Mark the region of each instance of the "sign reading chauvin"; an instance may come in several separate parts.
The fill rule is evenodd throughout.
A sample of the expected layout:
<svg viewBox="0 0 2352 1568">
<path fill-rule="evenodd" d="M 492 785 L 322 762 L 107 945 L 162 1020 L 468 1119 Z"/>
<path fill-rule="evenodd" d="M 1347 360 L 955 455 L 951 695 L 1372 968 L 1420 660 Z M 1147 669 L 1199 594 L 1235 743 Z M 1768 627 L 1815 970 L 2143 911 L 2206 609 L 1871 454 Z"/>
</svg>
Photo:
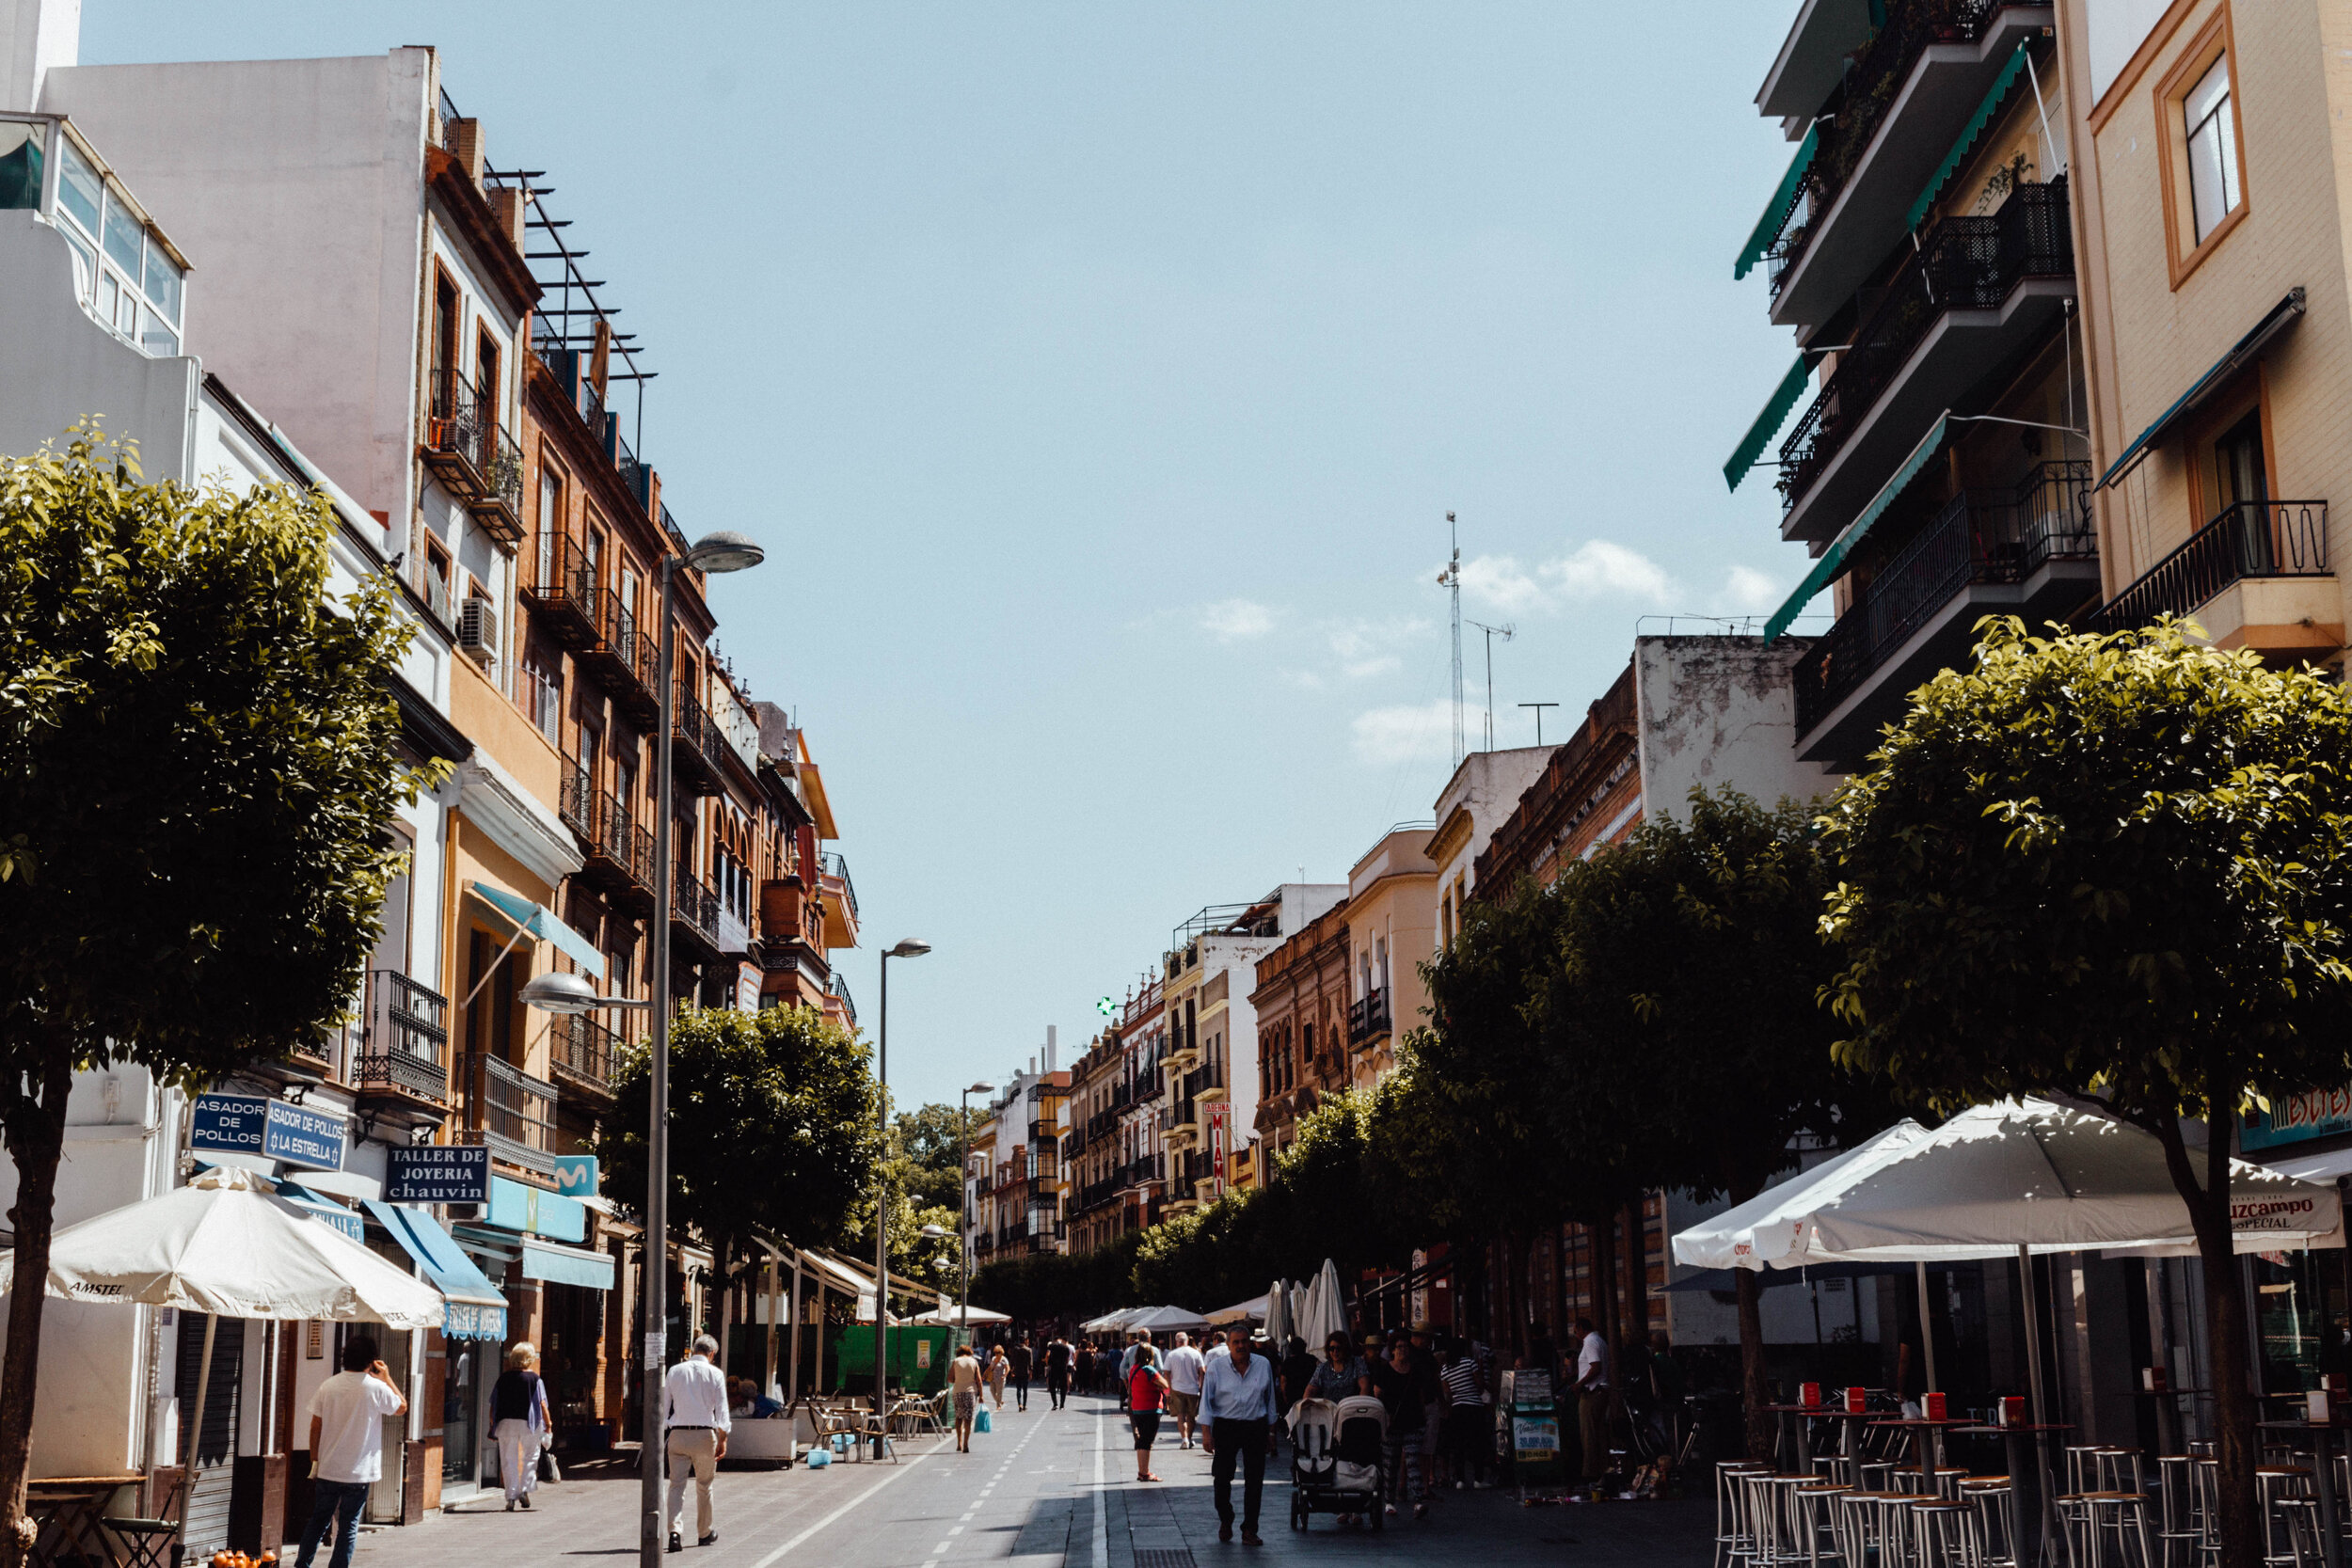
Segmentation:
<svg viewBox="0 0 2352 1568">
<path fill-rule="evenodd" d="M 2244 1150 L 2257 1150 L 2352 1130 L 2352 1084 L 2324 1090 L 2308 1091 L 2272 1101 L 2268 1110 L 2250 1109 L 2242 1119 L 2240 1148 Z"/>
</svg>

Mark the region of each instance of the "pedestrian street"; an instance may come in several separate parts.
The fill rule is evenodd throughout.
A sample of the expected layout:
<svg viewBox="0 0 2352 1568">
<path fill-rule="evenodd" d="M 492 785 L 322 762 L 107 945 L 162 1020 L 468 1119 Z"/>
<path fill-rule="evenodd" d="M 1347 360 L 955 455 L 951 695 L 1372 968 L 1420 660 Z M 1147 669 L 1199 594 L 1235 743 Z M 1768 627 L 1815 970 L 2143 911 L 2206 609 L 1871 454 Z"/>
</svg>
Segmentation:
<svg viewBox="0 0 2352 1568">
<path fill-rule="evenodd" d="M 1259 1549 L 1218 1541 L 1207 1455 L 1163 1435 L 1152 1459 L 1161 1483 L 1136 1482 L 1129 1425 L 1108 1399 L 1075 1395 L 1060 1413 L 1038 1396 L 1025 1414 L 1009 1404 L 961 1456 L 949 1439 L 909 1439 L 898 1463 L 840 1463 L 818 1470 L 722 1471 L 716 1486 L 717 1543 L 678 1553 L 676 1568 L 958 1568 L 968 1562 L 1011 1562 L 1023 1568 L 1219 1568 L 1225 1564 L 1477 1564 L 1481 1568 L 1567 1563 L 1603 1568 L 1699 1568 L 1710 1559 L 1711 1514 L 1707 1500 L 1521 1507 L 1510 1491 L 1440 1493 L 1425 1522 L 1391 1518 L 1383 1531 L 1341 1530 L 1320 1513 L 1305 1534 L 1289 1528 L 1287 1452 L 1268 1459 Z M 564 1482 L 539 1486 L 532 1512 L 506 1513 L 496 1496 L 453 1509 L 415 1527 L 369 1529 L 359 1543 L 357 1568 L 442 1568 L 453 1560 L 515 1568 L 613 1561 L 635 1554 L 640 1487 L 633 1466 L 611 1460 L 572 1466 Z"/>
</svg>

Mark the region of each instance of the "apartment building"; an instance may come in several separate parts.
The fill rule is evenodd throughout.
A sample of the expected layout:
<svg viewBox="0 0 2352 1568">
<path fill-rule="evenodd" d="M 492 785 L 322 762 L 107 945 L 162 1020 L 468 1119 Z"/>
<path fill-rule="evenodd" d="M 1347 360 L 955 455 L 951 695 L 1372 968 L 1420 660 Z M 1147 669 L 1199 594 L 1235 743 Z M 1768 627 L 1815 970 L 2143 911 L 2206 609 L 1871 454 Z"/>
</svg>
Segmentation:
<svg viewBox="0 0 2352 1568">
<path fill-rule="evenodd" d="M 1151 973 L 1127 995 L 1117 1022 L 1128 1092 L 1125 1103 L 1115 1108 L 1116 1148 L 1122 1165 L 1111 1199 L 1114 1233 L 1122 1234 L 1158 1223 L 1169 1194 L 1168 1158 L 1162 1114 L 1168 1105 L 1170 1080 L 1168 1059 L 1171 1047 L 1164 976 Z"/>
<path fill-rule="evenodd" d="M 1460 762 L 1435 801 L 1434 819 L 1437 825 L 1425 853 L 1437 869 L 1438 921 L 1436 947 L 1450 944 L 1460 927 L 1461 912 L 1478 886 L 1477 858 L 1548 761 L 1552 748 L 1532 747 L 1471 752 Z"/>
<path fill-rule="evenodd" d="M 1394 1069 L 1398 1037 L 1426 1022 L 1430 1000 L 1421 966 L 1437 951 L 1438 875 L 1428 852 L 1435 824 L 1424 822 L 1392 826 L 1351 868 L 1345 901 L 1350 992 L 1346 1032 L 1348 1080 L 1355 1086 L 1369 1087 Z"/>
<path fill-rule="evenodd" d="M 1526 877 L 1549 887 L 1565 867 L 1633 832 L 1642 818 L 1643 795 L 1634 695 L 1634 667 L 1630 661 L 1605 694 L 1591 705 L 1575 732 L 1555 750 L 1474 863 L 1477 884 L 1499 897 Z"/>
<path fill-rule="evenodd" d="M 1117 1116 L 1132 1094 L 1116 1027 L 1106 1027 L 1096 1035 L 1070 1069 L 1072 1081 L 1059 1155 L 1067 1189 L 1065 1250 L 1073 1255 L 1089 1254 L 1114 1238 L 1113 1199 L 1125 1168 L 1118 1154 Z"/>
<path fill-rule="evenodd" d="M 1002 1079 L 1000 1092 L 974 1137 L 975 1264 L 1015 1257 L 1067 1250 L 1066 1180 L 1061 1164 L 1066 1106 L 1073 1089 L 1073 1072 L 1051 1068 L 1057 1047 L 1052 1027 L 1042 1052 Z"/>
<path fill-rule="evenodd" d="M 1256 963 L 1250 1001 L 1258 1015 L 1261 1097 L 1251 1126 L 1268 1174 L 1297 1137 L 1297 1124 L 1327 1096 L 1352 1086 L 1348 1046 L 1352 947 L 1344 899 L 1289 936 Z"/>
<path fill-rule="evenodd" d="M 2051 7 L 1990 0 L 1890 0 L 1877 27 L 1862 7 L 1803 7 L 1756 100 L 1795 146 L 1791 164 L 1734 265 L 1737 277 L 1762 267 L 1770 320 L 1794 331 L 1799 356 L 1724 470 L 1736 488 L 1801 403 L 1776 451 L 1782 538 L 1804 545 L 1814 565 L 1765 628 L 1773 641 L 1826 588 L 1837 618 L 1792 667 L 1801 757 L 1851 772 L 1913 688 L 1939 669 L 1965 661 L 1975 622 L 1990 613 L 2064 621 L 2099 596 L 2101 565 L 2090 501 L 2093 477 L 2083 424 L 2088 392 L 2074 323 L 2076 285 L 2065 95 Z"/>
</svg>

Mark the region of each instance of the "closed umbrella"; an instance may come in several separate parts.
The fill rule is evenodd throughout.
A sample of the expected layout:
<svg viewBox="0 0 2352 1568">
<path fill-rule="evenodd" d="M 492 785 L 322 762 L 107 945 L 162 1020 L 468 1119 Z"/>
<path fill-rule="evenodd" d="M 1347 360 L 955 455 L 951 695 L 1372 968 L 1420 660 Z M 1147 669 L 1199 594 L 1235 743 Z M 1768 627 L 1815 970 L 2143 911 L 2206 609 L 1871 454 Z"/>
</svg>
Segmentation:
<svg viewBox="0 0 2352 1568">
<path fill-rule="evenodd" d="M 1290 1301 L 1283 1282 L 1278 1278 L 1270 1287 L 1265 1298 L 1265 1331 L 1269 1343 L 1279 1349 L 1286 1343 L 1292 1333 Z"/>
<path fill-rule="evenodd" d="M 50 1296 L 80 1302 L 162 1307 L 207 1314 L 190 1445 L 192 1465 L 202 1433 L 217 1322 L 221 1316 L 265 1320 L 370 1321 L 401 1329 L 435 1328 L 444 1321 L 444 1297 L 434 1287 L 402 1271 L 315 1216 L 277 1196 L 269 1179 L 235 1166 L 217 1166 L 202 1171 L 187 1185 L 67 1227 L 53 1236 L 46 1291 Z M 0 1255 L 0 1293 L 12 1288 L 15 1258 Z M 183 1545 L 187 1520 L 182 1508 Z"/>
<path fill-rule="evenodd" d="M 1345 1301 L 1335 1263 L 1327 1258 L 1308 1291 L 1307 1306 L 1302 1315 L 1300 1331 L 1311 1346 L 1321 1347 L 1331 1334 L 1346 1330 Z"/>
</svg>

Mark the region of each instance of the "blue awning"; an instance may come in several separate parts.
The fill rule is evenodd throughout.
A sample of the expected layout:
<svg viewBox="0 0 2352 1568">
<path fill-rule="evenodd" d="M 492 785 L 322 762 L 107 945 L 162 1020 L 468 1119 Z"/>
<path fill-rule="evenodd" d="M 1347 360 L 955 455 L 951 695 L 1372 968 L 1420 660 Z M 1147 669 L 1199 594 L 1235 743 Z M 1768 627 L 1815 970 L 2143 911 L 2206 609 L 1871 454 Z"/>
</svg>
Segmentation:
<svg viewBox="0 0 2352 1568">
<path fill-rule="evenodd" d="M 2195 410 L 2205 397 L 2260 353 L 2273 338 L 2301 317 L 2306 308 L 2306 290 L 2298 284 L 2217 362 L 2198 377 L 2168 409 L 2133 439 L 2104 473 L 2093 489 L 2106 489 L 2128 472 L 2180 418 Z"/>
<path fill-rule="evenodd" d="M 1802 353 L 1788 372 L 1759 415 L 1723 468 L 1729 488 L 1735 492 L 1766 446 L 1780 430 L 1794 404 L 1810 384 L 1810 366 Z"/>
<path fill-rule="evenodd" d="M 547 909 L 521 896 L 475 879 L 468 882 L 468 888 L 529 934 L 549 940 L 592 976 L 602 978 L 605 973 L 605 960 L 594 944 Z"/>
<path fill-rule="evenodd" d="M 291 1182 L 280 1180 L 278 1189 L 278 1196 L 337 1228 L 354 1242 L 364 1244 L 365 1235 L 364 1222 L 359 1215 L 349 1209 Z"/>
<path fill-rule="evenodd" d="M 405 1249 L 446 1299 L 444 1336 L 456 1338 L 503 1339 L 506 1333 L 506 1298 L 434 1221 L 421 1211 L 396 1207 L 378 1200 L 363 1200 L 364 1209 Z"/>
<path fill-rule="evenodd" d="M 1939 196 L 1998 111 L 2018 77 L 2028 67 L 2027 40 L 2022 40 L 1959 137 L 1906 215 L 1906 229 L 1915 232 Z"/>
<path fill-rule="evenodd" d="M 1947 409 L 1871 501 L 1832 544 L 1800 585 L 1768 621 L 1764 634 L 1767 644 L 1779 637 L 1822 588 L 1836 578 L 1851 549 L 1943 446 L 1950 417 Z"/>
<path fill-rule="evenodd" d="M 1798 198 L 1803 181 L 1819 148 L 1818 121 L 1805 135 L 1791 164 L 1735 262 L 1735 280 L 1744 278 L 1778 237 Z"/>
<path fill-rule="evenodd" d="M 613 1287 L 615 1279 L 615 1260 L 608 1254 L 530 1240 L 522 1243 L 521 1270 L 523 1277 L 609 1291 Z"/>
</svg>

